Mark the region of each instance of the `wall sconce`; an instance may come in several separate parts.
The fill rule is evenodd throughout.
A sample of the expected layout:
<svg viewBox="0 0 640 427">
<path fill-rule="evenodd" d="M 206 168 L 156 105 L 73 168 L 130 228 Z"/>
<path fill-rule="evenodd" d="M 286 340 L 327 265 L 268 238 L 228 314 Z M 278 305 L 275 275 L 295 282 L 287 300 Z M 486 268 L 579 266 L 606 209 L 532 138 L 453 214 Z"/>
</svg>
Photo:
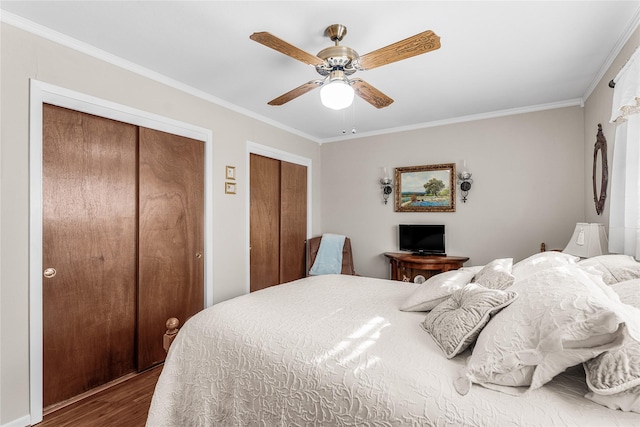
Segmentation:
<svg viewBox="0 0 640 427">
<path fill-rule="evenodd" d="M 461 199 L 464 204 L 467 200 L 467 195 L 471 187 L 472 182 L 473 184 L 473 179 L 471 179 L 472 174 L 467 170 L 466 161 L 462 161 L 462 170 L 457 174 L 458 182 L 459 187 L 461 192 Z"/>
<path fill-rule="evenodd" d="M 387 169 L 385 166 L 383 169 L 383 175 L 380 181 L 382 192 L 384 204 L 388 204 L 388 199 L 393 190 L 392 185 L 392 180 L 388 175 Z"/>
</svg>

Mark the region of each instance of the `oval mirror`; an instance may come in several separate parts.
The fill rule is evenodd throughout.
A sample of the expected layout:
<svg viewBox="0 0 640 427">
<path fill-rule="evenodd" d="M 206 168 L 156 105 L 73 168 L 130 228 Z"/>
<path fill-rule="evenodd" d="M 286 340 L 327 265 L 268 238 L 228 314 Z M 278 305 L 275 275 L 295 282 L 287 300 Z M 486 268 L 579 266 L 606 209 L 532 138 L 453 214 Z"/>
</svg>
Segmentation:
<svg viewBox="0 0 640 427">
<path fill-rule="evenodd" d="M 607 147 L 606 139 L 603 134 L 601 124 L 598 124 L 598 131 L 595 145 L 594 145 L 593 168 L 592 176 L 593 184 L 593 192 L 596 212 L 599 216 L 603 212 L 605 203 L 608 180 Z"/>
</svg>

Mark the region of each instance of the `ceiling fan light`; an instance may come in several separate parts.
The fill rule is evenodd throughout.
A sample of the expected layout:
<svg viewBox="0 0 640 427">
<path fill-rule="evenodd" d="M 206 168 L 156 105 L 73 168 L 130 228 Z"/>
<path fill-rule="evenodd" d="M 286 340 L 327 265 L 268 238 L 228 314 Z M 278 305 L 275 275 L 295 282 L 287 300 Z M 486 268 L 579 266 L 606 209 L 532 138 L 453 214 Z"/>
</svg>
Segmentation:
<svg viewBox="0 0 640 427">
<path fill-rule="evenodd" d="M 343 80 L 335 80 L 321 87 L 320 95 L 322 104 L 326 107 L 335 110 L 340 110 L 348 107 L 352 104 L 354 97 L 354 90 L 348 83 Z"/>
</svg>

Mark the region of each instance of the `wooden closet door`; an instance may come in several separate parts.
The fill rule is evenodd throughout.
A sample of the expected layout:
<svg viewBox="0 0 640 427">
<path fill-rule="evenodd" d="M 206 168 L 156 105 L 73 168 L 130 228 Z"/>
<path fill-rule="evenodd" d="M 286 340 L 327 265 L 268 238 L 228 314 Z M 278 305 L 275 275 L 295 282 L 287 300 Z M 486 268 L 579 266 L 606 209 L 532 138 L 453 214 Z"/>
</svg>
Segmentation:
<svg viewBox="0 0 640 427">
<path fill-rule="evenodd" d="M 292 281 L 306 276 L 306 246 L 307 224 L 307 167 L 300 165 L 281 161 L 281 173 L 280 180 L 281 186 L 280 215 L 281 219 L 280 230 L 280 283 Z"/>
<path fill-rule="evenodd" d="M 307 167 L 258 155 L 250 154 L 250 292 L 304 277 L 306 273 L 306 262 L 307 200 Z"/>
<path fill-rule="evenodd" d="M 43 405 L 48 407 L 134 371 L 137 200 L 136 195 L 136 154 L 137 130 L 134 126 L 50 105 L 43 106 L 43 269 L 55 268 L 55 276 L 43 279 Z"/>
<path fill-rule="evenodd" d="M 251 292 L 266 288 L 280 283 L 280 161 L 251 153 L 250 158 L 250 286 Z"/>
<path fill-rule="evenodd" d="M 203 142 L 140 127 L 139 142 L 139 209 L 138 346 L 137 369 L 143 370 L 164 360 L 166 354 L 161 346 L 166 320 L 171 317 L 177 317 L 182 322 L 204 308 L 204 146 Z"/>
</svg>

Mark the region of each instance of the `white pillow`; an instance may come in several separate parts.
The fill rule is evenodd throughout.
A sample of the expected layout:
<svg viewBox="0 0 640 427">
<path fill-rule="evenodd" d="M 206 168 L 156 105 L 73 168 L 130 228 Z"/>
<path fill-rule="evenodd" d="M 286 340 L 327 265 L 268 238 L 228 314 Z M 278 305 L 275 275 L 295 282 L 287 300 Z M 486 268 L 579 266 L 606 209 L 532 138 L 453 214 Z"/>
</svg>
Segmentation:
<svg viewBox="0 0 640 427">
<path fill-rule="evenodd" d="M 516 280 L 520 280 L 545 269 L 562 266 L 574 264 L 578 262 L 580 258 L 575 256 L 555 251 L 548 251 L 535 254 L 514 264 L 511 272 L 515 277 Z"/>
<path fill-rule="evenodd" d="M 633 257 L 628 255 L 611 254 L 609 255 L 603 255 L 585 259 L 579 262 L 578 264 L 585 267 L 591 267 L 601 272 L 604 282 L 609 285 L 628 280 L 640 278 L 640 263 L 636 261 Z"/>
<path fill-rule="evenodd" d="M 447 299 L 441 303 L 426 315 L 425 319 L 421 324 L 424 330 L 428 332 L 448 358 L 452 358 L 466 349 L 474 342 L 484 326 L 490 321 L 491 316 L 513 302 L 517 297 L 516 292 L 493 289 L 489 289 L 471 282 L 463 288 L 456 291 Z"/>
<path fill-rule="evenodd" d="M 466 271 L 473 272 L 475 276 L 475 274 L 476 274 L 484 268 L 484 266 L 470 266 L 468 267 L 462 267 L 457 270 L 460 271 Z"/>
<path fill-rule="evenodd" d="M 512 285 L 514 281 L 514 277 L 511 273 L 513 264 L 513 258 L 505 258 L 503 259 L 495 259 L 486 265 L 477 273 L 473 279 L 474 282 L 487 288 L 503 290 Z"/>
<path fill-rule="evenodd" d="M 448 298 L 454 291 L 460 289 L 469 283 L 480 268 L 462 268 L 464 269 L 453 270 L 438 274 L 431 277 L 426 281 L 419 285 L 417 289 L 407 298 L 400 308 L 401 311 L 427 311 L 431 310 L 441 302 Z"/>
<path fill-rule="evenodd" d="M 627 339 L 620 348 L 610 350 L 603 353 L 594 358 L 583 363 L 586 375 L 587 385 L 592 392 L 603 395 L 614 395 L 632 389 L 640 396 L 640 343 L 631 339 Z"/>
<path fill-rule="evenodd" d="M 530 390 L 538 388 L 569 367 L 593 358 L 604 351 L 621 345 L 625 329 L 625 317 L 617 314 L 621 304 L 616 294 L 597 277 L 574 265 L 545 269 L 522 280 L 518 280 L 508 289 L 519 294 L 518 299 L 495 316 L 479 335 L 472 354 L 455 383 L 456 389 L 462 394 L 467 394 L 472 382 L 516 394 L 523 392 L 501 386 L 528 386 Z"/>
<path fill-rule="evenodd" d="M 640 342 L 628 337 L 620 348 L 606 351 L 595 358 L 583 363 L 586 375 L 587 384 L 590 390 L 585 397 L 595 402 L 613 409 L 620 409 L 624 411 L 631 411 L 640 413 Z M 611 285 L 611 288 L 619 295 L 622 302 L 635 308 L 640 309 L 640 278 Z M 635 316 L 640 318 L 640 310 L 638 310 Z"/>
</svg>

